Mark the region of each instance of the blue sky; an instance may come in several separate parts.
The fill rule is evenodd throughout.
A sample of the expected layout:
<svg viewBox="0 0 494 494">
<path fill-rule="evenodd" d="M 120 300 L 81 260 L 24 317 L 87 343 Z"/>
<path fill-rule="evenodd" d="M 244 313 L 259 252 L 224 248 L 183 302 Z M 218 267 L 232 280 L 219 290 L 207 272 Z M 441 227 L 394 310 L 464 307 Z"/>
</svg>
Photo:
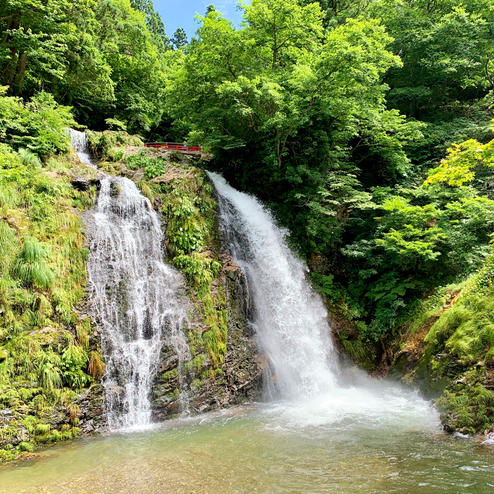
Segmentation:
<svg viewBox="0 0 494 494">
<path fill-rule="evenodd" d="M 207 6 L 212 4 L 228 19 L 239 25 L 241 21 L 241 14 L 237 9 L 237 0 L 153 0 L 154 8 L 161 14 L 165 25 L 165 29 L 168 36 L 172 35 L 178 27 L 183 27 L 189 38 L 193 35 L 198 27 L 198 24 L 194 17 L 196 13 L 205 14 Z"/>
</svg>

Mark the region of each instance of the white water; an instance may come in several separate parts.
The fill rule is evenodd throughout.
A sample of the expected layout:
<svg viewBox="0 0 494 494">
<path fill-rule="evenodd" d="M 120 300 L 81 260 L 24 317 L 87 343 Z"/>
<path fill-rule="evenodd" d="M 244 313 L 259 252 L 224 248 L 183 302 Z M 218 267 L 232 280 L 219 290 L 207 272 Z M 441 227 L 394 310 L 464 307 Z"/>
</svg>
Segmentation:
<svg viewBox="0 0 494 494">
<path fill-rule="evenodd" d="M 150 392 L 157 370 L 161 348 L 166 344 L 173 347 L 179 359 L 179 372 L 185 361 L 190 359 L 188 344 L 182 329 L 186 327 L 188 303 L 184 293 L 185 289 L 181 274 L 163 262 L 163 235 L 159 218 L 147 198 L 142 195 L 131 180 L 121 177 L 112 177 L 102 174 L 98 198 L 94 208 L 85 214 L 90 253 L 88 262 L 89 288 L 89 305 L 101 333 L 101 342 L 106 368 L 104 379 L 105 413 L 110 429 L 137 429 L 151 424 L 152 415 Z M 82 161 L 87 149 L 84 139 L 77 139 L 72 142 Z M 186 408 L 186 394 L 181 400 Z"/>
<path fill-rule="evenodd" d="M 89 147 L 89 142 L 87 136 L 85 132 L 79 131 L 71 128 L 67 130 L 73 147 L 76 151 L 81 162 L 87 165 L 95 168 L 94 164 L 91 157 Z"/>
<path fill-rule="evenodd" d="M 290 251 L 285 239 L 285 232 L 277 226 L 269 212 L 253 197 L 233 189 L 219 174 L 209 173 L 220 198 L 221 220 L 231 254 L 246 275 L 254 307 L 253 323 L 260 348 L 265 354 L 269 362 L 266 384 L 273 403 L 269 411 L 282 419 L 278 426 L 283 427 L 283 423 L 297 426 L 318 426 L 357 421 L 372 424 L 391 423 L 411 428 L 438 427 L 438 417 L 431 405 L 416 394 L 389 382 L 372 379 L 359 370 L 341 368 L 331 340 L 326 310 L 321 299 L 310 286 L 306 279 L 307 266 Z"/>
</svg>

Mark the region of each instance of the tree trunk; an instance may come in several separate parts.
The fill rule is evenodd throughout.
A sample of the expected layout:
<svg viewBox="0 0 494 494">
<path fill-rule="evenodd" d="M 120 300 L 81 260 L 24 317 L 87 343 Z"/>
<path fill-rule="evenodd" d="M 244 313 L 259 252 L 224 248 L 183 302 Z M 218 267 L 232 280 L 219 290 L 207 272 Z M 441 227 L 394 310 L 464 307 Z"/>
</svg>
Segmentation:
<svg viewBox="0 0 494 494">
<path fill-rule="evenodd" d="M 9 93 L 12 93 L 12 86 L 15 76 L 15 68 L 17 64 L 17 50 L 14 46 L 10 50 L 11 54 L 10 59 L 7 65 L 3 79 L 7 86 L 9 86 Z"/>
<path fill-rule="evenodd" d="M 16 78 L 14 89 L 15 95 L 20 96 L 22 93 L 27 62 L 28 58 L 26 52 L 21 52 L 19 56 L 19 60 Z"/>
</svg>

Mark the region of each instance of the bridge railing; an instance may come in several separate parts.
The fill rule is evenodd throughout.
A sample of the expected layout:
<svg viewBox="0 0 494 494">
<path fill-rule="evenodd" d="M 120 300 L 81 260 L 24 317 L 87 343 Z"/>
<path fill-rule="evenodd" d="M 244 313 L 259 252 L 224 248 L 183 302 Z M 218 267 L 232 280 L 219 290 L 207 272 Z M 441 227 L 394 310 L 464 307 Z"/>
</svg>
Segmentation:
<svg viewBox="0 0 494 494">
<path fill-rule="evenodd" d="M 184 144 L 179 143 L 163 142 L 151 142 L 145 144 L 145 147 L 149 147 L 158 149 L 173 150 L 188 152 L 201 152 L 201 146 L 188 146 Z"/>
</svg>

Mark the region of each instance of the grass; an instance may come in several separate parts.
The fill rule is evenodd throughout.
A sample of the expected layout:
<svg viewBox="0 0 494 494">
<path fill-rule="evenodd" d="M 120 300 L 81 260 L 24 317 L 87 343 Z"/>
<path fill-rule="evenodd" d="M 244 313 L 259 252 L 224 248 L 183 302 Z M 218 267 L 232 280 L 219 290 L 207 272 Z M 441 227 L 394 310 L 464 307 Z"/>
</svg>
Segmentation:
<svg viewBox="0 0 494 494">
<path fill-rule="evenodd" d="M 30 452 L 38 443 L 56 441 L 77 435 L 77 428 L 73 427 L 74 401 L 78 391 L 90 383 L 88 356 L 90 323 L 79 314 L 78 306 L 84 295 L 87 274 L 86 265 L 88 253 L 84 245 L 81 220 L 76 211 L 93 204 L 95 190 L 79 191 L 71 186 L 71 174 L 85 172 L 71 155 L 57 155 L 45 157 L 43 164 L 37 154 L 24 149 L 16 151 L 5 144 L 0 144 L 0 273 L 0 409 L 9 408 L 11 418 L 0 426 L 0 459 L 10 459 L 22 452 Z M 50 428 L 52 419 L 58 424 Z M 62 432 L 64 420 L 68 428 Z"/>
</svg>

